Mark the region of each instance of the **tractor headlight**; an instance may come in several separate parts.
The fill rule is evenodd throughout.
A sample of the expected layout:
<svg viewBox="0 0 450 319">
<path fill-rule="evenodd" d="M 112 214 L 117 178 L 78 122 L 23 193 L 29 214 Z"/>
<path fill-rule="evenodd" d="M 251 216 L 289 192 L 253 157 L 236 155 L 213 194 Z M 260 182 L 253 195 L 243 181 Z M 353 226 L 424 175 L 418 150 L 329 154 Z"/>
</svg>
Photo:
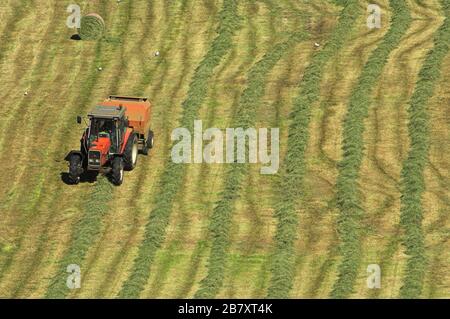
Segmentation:
<svg viewBox="0 0 450 319">
<path fill-rule="evenodd" d="M 88 163 L 91 165 L 100 165 L 100 161 L 101 155 L 100 151 L 94 150 L 90 151 L 89 152 L 88 159 Z"/>
</svg>

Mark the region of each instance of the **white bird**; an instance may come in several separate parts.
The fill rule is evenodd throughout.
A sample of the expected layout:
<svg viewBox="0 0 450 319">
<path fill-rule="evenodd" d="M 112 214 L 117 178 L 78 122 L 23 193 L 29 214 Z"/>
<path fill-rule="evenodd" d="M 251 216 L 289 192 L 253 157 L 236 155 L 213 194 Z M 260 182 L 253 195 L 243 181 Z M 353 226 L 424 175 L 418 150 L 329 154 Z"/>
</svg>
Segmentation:
<svg viewBox="0 0 450 319">
<path fill-rule="evenodd" d="M 154 55 L 156 56 L 160 56 L 160 51 L 155 51 Z"/>
<path fill-rule="evenodd" d="M 98 67 L 98 70 L 101 71 L 103 70 L 102 67 Z"/>
<path fill-rule="evenodd" d="M 316 42 L 314 45 L 316 46 L 314 47 L 320 47 L 320 44 Z"/>
<path fill-rule="evenodd" d="M 26 97 L 28 95 L 28 91 L 25 91 L 24 94 Z"/>
</svg>

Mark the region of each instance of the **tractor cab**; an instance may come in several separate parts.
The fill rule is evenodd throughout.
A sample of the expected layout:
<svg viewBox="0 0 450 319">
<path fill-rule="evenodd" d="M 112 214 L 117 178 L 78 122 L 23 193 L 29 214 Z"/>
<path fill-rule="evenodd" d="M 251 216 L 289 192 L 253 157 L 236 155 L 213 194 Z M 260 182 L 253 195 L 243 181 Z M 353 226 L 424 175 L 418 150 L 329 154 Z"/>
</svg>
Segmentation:
<svg viewBox="0 0 450 319">
<path fill-rule="evenodd" d="M 127 120 L 125 117 L 125 109 L 121 106 L 117 107 L 105 106 L 97 106 L 88 114 L 89 122 L 89 126 L 87 132 L 86 141 L 88 150 L 95 149 L 100 150 L 102 154 L 109 153 L 119 153 L 127 126 Z"/>
</svg>

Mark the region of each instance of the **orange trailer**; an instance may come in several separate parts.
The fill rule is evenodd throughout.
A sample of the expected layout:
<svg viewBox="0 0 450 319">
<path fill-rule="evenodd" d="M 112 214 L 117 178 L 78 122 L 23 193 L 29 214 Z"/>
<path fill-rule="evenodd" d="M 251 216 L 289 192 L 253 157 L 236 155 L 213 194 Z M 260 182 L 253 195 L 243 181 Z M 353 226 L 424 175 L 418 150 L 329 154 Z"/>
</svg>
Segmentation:
<svg viewBox="0 0 450 319">
<path fill-rule="evenodd" d="M 125 108 L 125 115 L 128 119 L 129 123 L 129 127 L 131 127 L 142 137 L 146 138 L 150 128 L 151 112 L 151 104 L 146 97 L 136 97 L 118 96 L 112 95 L 101 104 L 103 106 L 110 106 L 119 107 L 121 106 Z"/>
</svg>

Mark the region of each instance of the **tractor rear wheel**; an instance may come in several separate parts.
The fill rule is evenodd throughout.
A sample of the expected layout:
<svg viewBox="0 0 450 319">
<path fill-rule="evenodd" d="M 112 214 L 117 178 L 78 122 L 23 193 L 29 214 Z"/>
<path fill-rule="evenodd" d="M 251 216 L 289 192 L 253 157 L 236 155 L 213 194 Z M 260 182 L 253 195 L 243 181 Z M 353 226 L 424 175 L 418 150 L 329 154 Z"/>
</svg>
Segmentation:
<svg viewBox="0 0 450 319">
<path fill-rule="evenodd" d="M 76 154 L 72 154 L 69 160 L 69 179 L 70 183 L 74 184 L 78 184 L 80 181 L 80 177 L 82 170 L 82 160 L 80 156 Z"/>
<path fill-rule="evenodd" d="M 153 148 L 154 138 L 154 136 L 153 131 L 149 130 L 147 139 L 146 140 L 144 146 L 142 150 L 142 154 L 147 155 L 148 155 L 149 151 L 149 149 Z"/>
<path fill-rule="evenodd" d="M 120 157 L 115 157 L 112 162 L 111 179 L 112 183 L 117 186 L 119 186 L 123 183 L 124 173 L 124 162 L 122 158 Z"/>
<path fill-rule="evenodd" d="M 126 170 L 130 171 L 134 169 L 136 165 L 138 154 L 138 139 L 136 134 L 132 133 L 128 139 L 124 152 L 123 156 L 124 166 L 125 170 Z"/>
</svg>

